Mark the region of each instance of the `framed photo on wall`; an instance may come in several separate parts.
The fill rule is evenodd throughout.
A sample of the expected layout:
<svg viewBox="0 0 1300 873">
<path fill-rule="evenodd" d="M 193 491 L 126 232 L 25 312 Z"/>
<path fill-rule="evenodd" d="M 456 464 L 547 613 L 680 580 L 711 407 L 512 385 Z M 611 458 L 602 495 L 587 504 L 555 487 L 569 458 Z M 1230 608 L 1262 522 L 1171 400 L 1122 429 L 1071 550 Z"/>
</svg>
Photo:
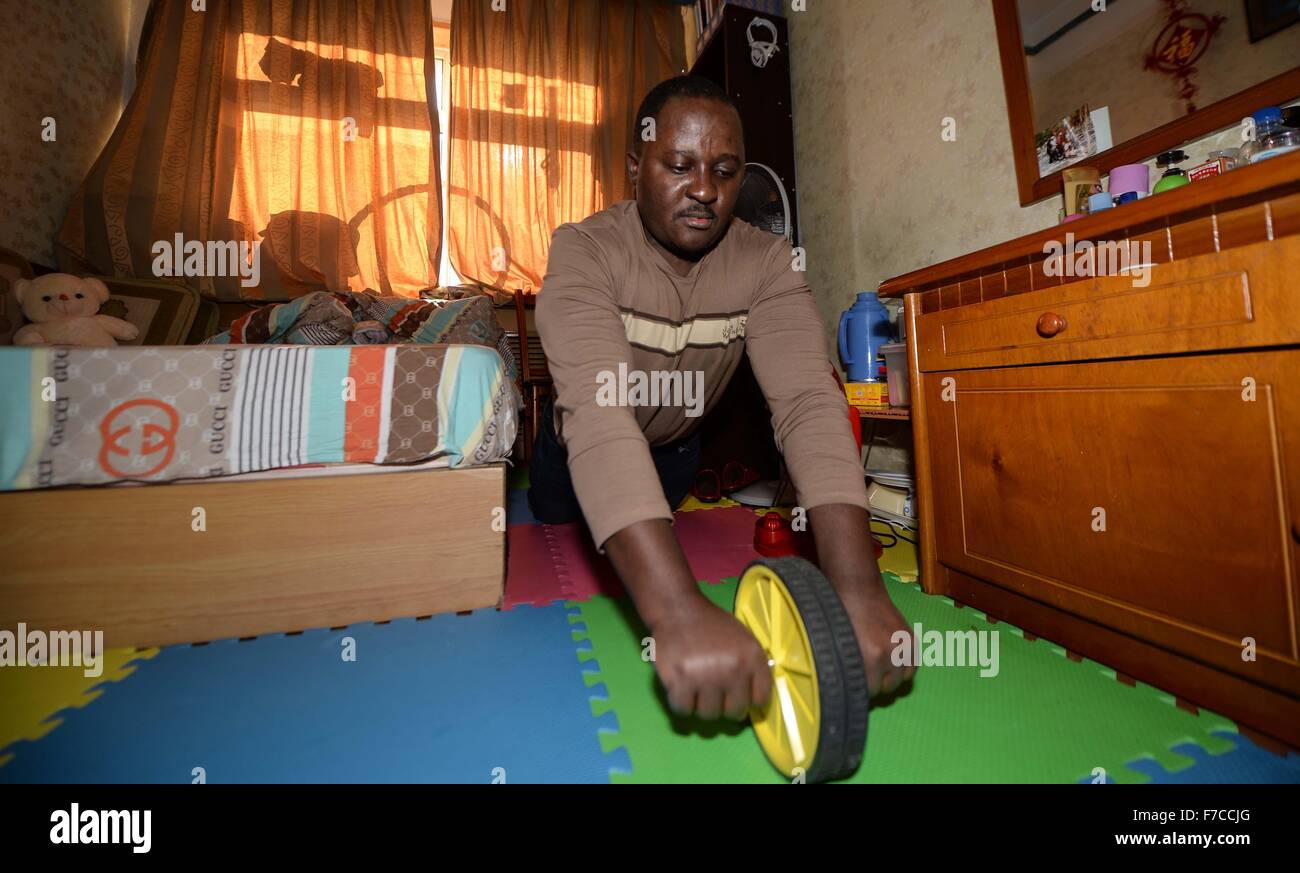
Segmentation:
<svg viewBox="0 0 1300 873">
<path fill-rule="evenodd" d="M 1300 22 L 1300 0 L 1245 0 L 1250 43 L 1254 43 Z"/>
</svg>

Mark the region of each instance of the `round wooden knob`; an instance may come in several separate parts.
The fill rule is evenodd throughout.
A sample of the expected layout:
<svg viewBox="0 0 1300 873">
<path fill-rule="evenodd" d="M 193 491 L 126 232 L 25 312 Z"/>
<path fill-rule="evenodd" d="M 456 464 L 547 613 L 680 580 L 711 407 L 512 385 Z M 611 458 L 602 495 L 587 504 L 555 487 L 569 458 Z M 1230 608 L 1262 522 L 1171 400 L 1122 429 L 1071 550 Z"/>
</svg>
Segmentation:
<svg viewBox="0 0 1300 873">
<path fill-rule="evenodd" d="M 1040 316 L 1036 324 L 1037 333 L 1044 338 L 1051 338 L 1061 333 L 1066 329 L 1067 325 L 1065 318 L 1055 313 L 1048 312 Z"/>
</svg>

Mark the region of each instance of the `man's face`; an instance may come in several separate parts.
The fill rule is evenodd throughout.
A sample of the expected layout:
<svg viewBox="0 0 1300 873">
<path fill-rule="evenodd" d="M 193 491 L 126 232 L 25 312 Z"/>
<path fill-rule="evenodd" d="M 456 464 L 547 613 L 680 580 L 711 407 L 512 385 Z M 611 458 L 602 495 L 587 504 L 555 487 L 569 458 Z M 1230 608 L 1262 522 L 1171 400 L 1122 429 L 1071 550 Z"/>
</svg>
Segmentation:
<svg viewBox="0 0 1300 873">
<path fill-rule="evenodd" d="M 663 106 L 656 121 L 656 139 L 645 144 L 639 160 L 633 152 L 628 155 L 627 164 L 642 221 L 649 233 L 672 255 L 693 261 L 709 250 L 727 228 L 734 210 L 744 171 L 744 151 L 742 129 L 736 112 L 724 103 L 712 99 L 673 97 Z"/>
</svg>

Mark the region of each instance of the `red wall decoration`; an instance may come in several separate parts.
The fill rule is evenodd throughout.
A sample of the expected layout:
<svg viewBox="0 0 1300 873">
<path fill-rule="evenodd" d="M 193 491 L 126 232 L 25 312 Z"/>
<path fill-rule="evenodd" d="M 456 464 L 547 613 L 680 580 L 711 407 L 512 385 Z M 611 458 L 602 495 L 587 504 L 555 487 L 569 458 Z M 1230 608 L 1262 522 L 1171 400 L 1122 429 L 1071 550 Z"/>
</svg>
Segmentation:
<svg viewBox="0 0 1300 873">
<path fill-rule="evenodd" d="M 1226 18 L 1217 13 L 1212 16 L 1186 11 L 1186 0 L 1166 0 L 1168 21 L 1156 38 L 1151 51 L 1145 59 L 1144 68 L 1171 75 L 1179 84 L 1179 96 L 1186 101 L 1186 111 L 1190 113 L 1196 110 L 1194 99 L 1199 89 L 1191 77 L 1198 71 L 1193 64 L 1203 56 L 1215 34 Z"/>
</svg>

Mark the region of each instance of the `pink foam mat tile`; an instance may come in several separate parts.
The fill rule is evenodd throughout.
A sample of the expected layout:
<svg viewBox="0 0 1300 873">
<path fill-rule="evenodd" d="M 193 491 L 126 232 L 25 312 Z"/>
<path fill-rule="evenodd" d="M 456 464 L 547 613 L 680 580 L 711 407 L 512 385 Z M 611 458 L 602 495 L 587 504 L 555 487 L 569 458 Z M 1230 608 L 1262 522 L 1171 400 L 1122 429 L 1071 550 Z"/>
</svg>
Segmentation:
<svg viewBox="0 0 1300 873">
<path fill-rule="evenodd" d="M 538 524 L 511 524 L 507 529 L 508 560 L 506 582 L 502 608 L 507 609 L 524 604 L 539 606 L 553 602 L 572 599 L 572 592 L 568 585 L 568 576 L 563 571 L 565 560 L 553 535 L 548 535 L 547 526 Z"/>
<path fill-rule="evenodd" d="M 674 522 L 674 530 L 697 580 L 715 582 L 738 576 L 750 562 L 760 557 L 753 547 L 756 516 L 750 509 L 737 506 L 721 508 L 705 512 L 677 513 Z"/>
<path fill-rule="evenodd" d="M 622 596 L 623 590 L 609 559 L 599 554 L 585 524 L 575 523 L 560 525 L 534 524 L 509 525 L 509 554 L 506 588 L 503 609 L 522 604 L 541 605 L 559 600 L 586 600 L 598 594 L 614 597 Z M 752 546 L 755 515 L 749 510 L 738 507 L 726 507 L 707 512 L 677 513 L 674 518 L 674 529 L 696 580 L 716 582 L 737 576 L 757 555 Z"/>
<path fill-rule="evenodd" d="M 623 590 L 613 567 L 608 558 L 599 554 L 587 528 L 583 522 L 559 525 L 542 525 L 559 556 L 556 566 L 557 573 L 563 577 L 569 599 L 586 600 L 598 594 L 614 597 L 622 596 Z"/>
</svg>

